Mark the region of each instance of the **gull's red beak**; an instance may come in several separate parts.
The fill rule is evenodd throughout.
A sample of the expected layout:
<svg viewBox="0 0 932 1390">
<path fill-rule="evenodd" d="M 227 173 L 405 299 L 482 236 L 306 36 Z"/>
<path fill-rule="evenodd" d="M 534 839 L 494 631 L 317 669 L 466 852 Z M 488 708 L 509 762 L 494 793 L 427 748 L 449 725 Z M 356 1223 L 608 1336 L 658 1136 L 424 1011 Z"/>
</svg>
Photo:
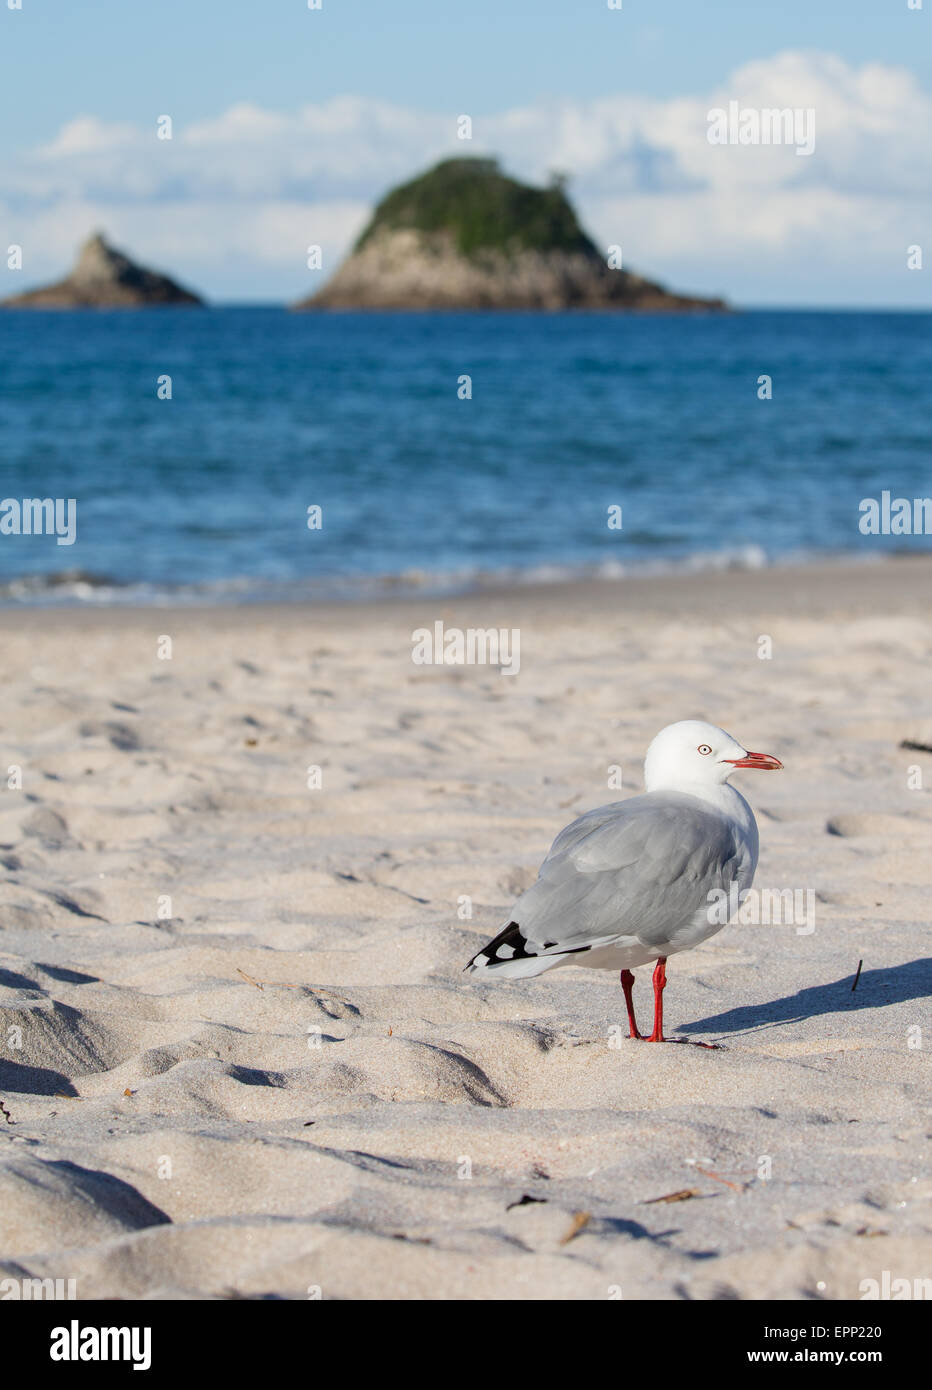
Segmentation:
<svg viewBox="0 0 932 1390">
<path fill-rule="evenodd" d="M 731 763 L 734 767 L 764 770 L 781 770 L 784 766 L 777 758 L 771 755 L 747 751 L 742 759 L 726 759 L 722 761 Z"/>
</svg>

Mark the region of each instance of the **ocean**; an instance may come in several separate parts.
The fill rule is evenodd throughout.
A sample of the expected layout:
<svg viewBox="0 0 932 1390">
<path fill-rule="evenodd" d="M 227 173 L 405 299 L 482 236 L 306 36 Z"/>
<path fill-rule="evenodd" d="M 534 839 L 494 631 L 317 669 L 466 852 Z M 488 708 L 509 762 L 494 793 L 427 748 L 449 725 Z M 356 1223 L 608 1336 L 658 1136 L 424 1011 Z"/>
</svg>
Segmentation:
<svg viewBox="0 0 932 1390">
<path fill-rule="evenodd" d="M 413 588 L 453 593 L 484 585 L 689 568 L 759 566 L 800 559 L 878 556 L 930 547 L 928 534 L 862 534 L 860 506 L 868 498 L 920 498 L 931 493 L 928 388 L 932 375 L 932 314 L 760 311 L 721 316 L 490 313 L 298 314 L 279 307 L 123 312 L 0 312 L 0 461 L 3 499 L 75 499 L 75 542 L 0 531 L 0 600 L 8 604 L 213 601 L 361 597 Z M 759 399 L 761 377 L 771 378 L 771 399 Z"/>
</svg>

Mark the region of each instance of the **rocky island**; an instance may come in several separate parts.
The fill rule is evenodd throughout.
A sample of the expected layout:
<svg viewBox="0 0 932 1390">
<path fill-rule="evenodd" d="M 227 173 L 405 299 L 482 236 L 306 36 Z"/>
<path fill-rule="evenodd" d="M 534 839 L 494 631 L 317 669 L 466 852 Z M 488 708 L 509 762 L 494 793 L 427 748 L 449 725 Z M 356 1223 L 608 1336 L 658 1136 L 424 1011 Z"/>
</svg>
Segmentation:
<svg viewBox="0 0 932 1390">
<path fill-rule="evenodd" d="M 389 192 L 381 201 L 348 258 L 319 292 L 293 306 L 298 309 L 598 309 L 654 311 L 726 311 L 725 301 L 680 295 L 626 270 L 611 267 L 582 228 L 558 178 L 547 189 L 525 185 L 503 174 L 496 159 L 470 157 L 447 159 L 414 180 Z"/>
<path fill-rule="evenodd" d="M 2 301 L 2 307 L 63 309 L 84 308 L 136 308 L 177 304 L 198 305 L 204 301 L 168 277 L 138 265 L 108 243 L 102 234 L 97 233 L 84 243 L 71 274 L 59 282 L 14 296 Z"/>
</svg>

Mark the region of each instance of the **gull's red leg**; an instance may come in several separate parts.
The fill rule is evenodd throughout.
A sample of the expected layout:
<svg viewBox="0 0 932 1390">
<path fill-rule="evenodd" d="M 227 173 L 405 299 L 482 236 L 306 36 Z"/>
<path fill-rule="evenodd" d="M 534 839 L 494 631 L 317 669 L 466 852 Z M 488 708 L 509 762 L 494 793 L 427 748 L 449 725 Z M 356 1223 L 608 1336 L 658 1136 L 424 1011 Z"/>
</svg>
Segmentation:
<svg viewBox="0 0 932 1390">
<path fill-rule="evenodd" d="M 637 1028 L 632 995 L 633 987 L 635 978 L 630 970 L 624 969 L 621 973 L 620 978 L 625 997 L 629 1026 L 629 1038 L 643 1039 Z"/>
<path fill-rule="evenodd" d="M 663 1018 L 662 993 L 666 983 L 665 967 L 666 957 L 659 957 L 653 975 L 653 983 L 655 1004 L 653 1032 L 648 1040 L 652 1042 L 665 1042 L 663 1035 Z"/>
</svg>

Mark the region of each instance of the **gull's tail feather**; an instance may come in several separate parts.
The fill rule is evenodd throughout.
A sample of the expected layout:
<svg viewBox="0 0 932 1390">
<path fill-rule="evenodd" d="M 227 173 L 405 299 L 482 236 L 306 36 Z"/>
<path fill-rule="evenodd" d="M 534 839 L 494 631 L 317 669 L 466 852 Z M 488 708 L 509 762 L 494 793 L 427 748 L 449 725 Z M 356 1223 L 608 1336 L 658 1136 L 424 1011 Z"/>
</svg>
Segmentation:
<svg viewBox="0 0 932 1390">
<path fill-rule="evenodd" d="M 588 948 L 578 948 L 568 951 L 557 951 L 557 942 L 531 943 L 526 939 L 519 924 L 512 921 L 469 962 L 465 969 L 468 973 L 493 973 L 506 978 L 526 978 L 536 976 L 560 964 L 566 956 Z"/>
</svg>

